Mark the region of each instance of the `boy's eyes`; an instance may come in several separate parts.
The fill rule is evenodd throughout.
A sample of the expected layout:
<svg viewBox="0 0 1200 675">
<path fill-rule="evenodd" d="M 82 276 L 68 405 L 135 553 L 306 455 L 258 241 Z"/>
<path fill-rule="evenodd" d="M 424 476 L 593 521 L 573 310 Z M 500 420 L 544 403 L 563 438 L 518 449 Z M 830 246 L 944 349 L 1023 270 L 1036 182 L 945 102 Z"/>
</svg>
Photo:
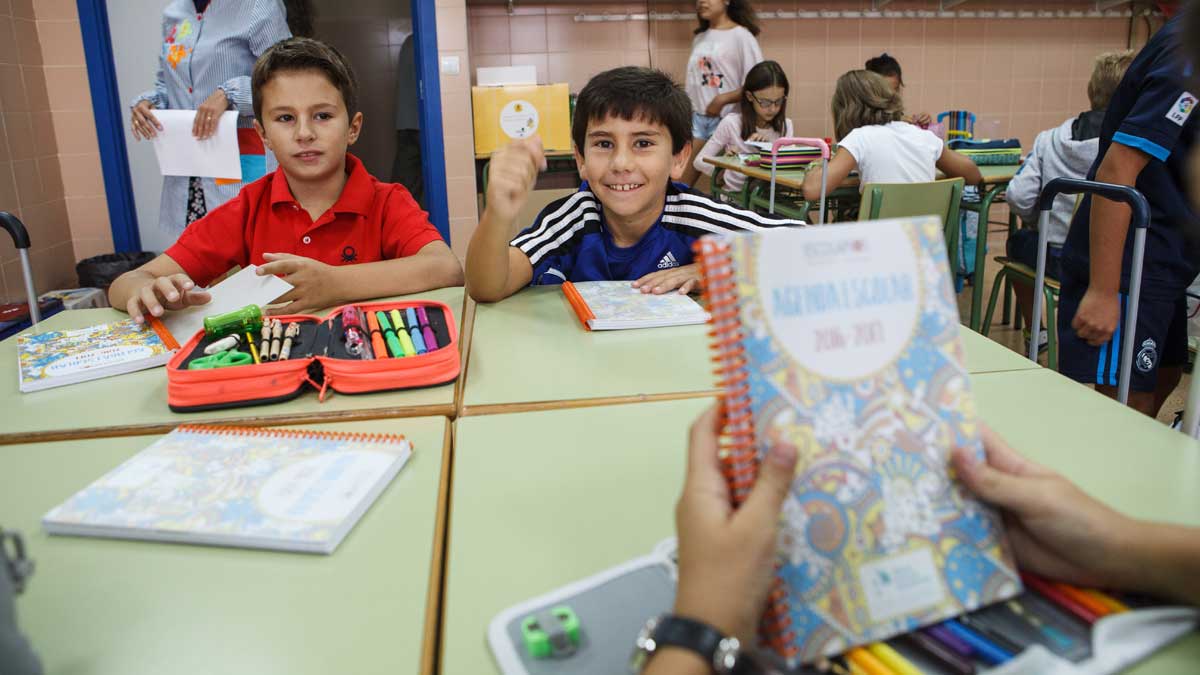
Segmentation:
<svg viewBox="0 0 1200 675">
<path fill-rule="evenodd" d="M 634 143 L 634 147 L 640 149 L 644 149 L 652 147 L 655 145 L 654 141 L 647 139 L 637 139 Z M 603 149 L 611 149 L 614 145 L 613 141 L 609 140 L 598 140 L 593 143 L 593 147 Z"/>
<path fill-rule="evenodd" d="M 291 114 L 281 114 L 275 117 L 275 121 L 283 123 L 292 122 L 295 118 L 295 116 Z M 319 112 L 314 115 L 315 119 L 326 121 L 330 120 L 334 118 L 334 114 L 330 112 Z"/>
</svg>

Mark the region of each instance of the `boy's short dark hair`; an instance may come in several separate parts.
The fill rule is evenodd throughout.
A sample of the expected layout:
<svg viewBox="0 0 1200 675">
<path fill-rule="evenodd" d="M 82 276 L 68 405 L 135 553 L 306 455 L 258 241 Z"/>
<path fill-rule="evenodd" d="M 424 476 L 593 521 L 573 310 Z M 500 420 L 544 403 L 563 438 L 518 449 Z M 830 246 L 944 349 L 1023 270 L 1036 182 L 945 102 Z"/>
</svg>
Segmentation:
<svg viewBox="0 0 1200 675">
<path fill-rule="evenodd" d="M 691 139 L 691 121 L 692 111 L 690 101 L 683 89 L 662 71 L 645 67 L 623 66 L 600 73 L 589 80 L 577 97 L 572 126 L 572 138 L 579 153 L 584 155 L 588 123 L 614 116 L 627 120 L 642 118 L 650 122 L 666 126 L 672 139 L 672 154 L 677 154 L 685 148 Z"/>
<path fill-rule="evenodd" d="M 322 73 L 340 92 L 349 115 L 353 116 L 356 111 L 356 95 L 357 85 L 354 73 L 345 57 L 335 48 L 321 41 L 304 37 L 293 37 L 278 42 L 265 51 L 256 61 L 251 77 L 252 100 L 255 116 L 262 124 L 262 88 L 280 72 L 312 70 Z"/>
</svg>

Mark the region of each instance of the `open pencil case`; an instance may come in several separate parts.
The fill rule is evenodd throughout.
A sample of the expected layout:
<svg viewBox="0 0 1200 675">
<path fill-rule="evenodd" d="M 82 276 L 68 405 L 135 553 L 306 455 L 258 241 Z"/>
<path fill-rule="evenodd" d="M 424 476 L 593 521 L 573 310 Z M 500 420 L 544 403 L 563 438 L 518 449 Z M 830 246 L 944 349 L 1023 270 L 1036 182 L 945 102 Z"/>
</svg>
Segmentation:
<svg viewBox="0 0 1200 675">
<path fill-rule="evenodd" d="M 167 364 L 168 404 L 173 412 L 190 412 L 258 405 L 285 401 L 300 396 L 309 386 L 319 392 L 319 400 L 323 402 L 328 390 L 351 394 L 435 386 L 455 381 L 460 371 L 458 336 L 453 314 L 446 304 L 434 301 L 417 300 L 352 304 L 337 307 L 323 318 L 310 315 L 285 315 L 274 317 L 284 324 L 298 323 L 299 334 L 293 338 L 288 359 L 213 368 L 188 369 L 192 361 L 206 357 L 204 349 L 216 340 L 199 331 L 189 339 Z M 362 358 L 349 352 L 342 323 L 342 309 L 348 305 L 366 313 L 398 311 L 403 316 L 408 309 L 424 311 L 425 323 L 416 323 L 416 331 L 433 338 L 434 348 L 427 347 L 420 353 L 400 357 L 392 356 L 386 348 L 382 357 L 373 349 L 374 358 Z M 364 322 L 365 341 L 372 344 L 387 331 L 370 329 Z M 255 331 L 250 337 L 257 348 L 261 336 Z M 249 345 L 243 343 L 237 349 L 250 353 Z M 403 328 L 396 326 L 391 329 L 397 336 Z"/>
</svg>

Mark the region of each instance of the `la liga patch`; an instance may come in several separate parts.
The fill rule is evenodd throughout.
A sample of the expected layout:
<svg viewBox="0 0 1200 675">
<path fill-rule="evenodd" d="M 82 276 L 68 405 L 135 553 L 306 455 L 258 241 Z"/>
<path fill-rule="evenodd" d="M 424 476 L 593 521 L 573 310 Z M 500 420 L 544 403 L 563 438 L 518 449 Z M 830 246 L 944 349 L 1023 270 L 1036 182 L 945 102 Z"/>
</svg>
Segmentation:
<svg viewBox="0 0 1200 675">
<path fill-rule="evenodd" d="M 1183 126 L 1196 106 L 1197 100 L 1197 96 L 1185 91 L 1169 109 L 1166 115 L 1166 118 L 1180 126 Z"/>
</svg>

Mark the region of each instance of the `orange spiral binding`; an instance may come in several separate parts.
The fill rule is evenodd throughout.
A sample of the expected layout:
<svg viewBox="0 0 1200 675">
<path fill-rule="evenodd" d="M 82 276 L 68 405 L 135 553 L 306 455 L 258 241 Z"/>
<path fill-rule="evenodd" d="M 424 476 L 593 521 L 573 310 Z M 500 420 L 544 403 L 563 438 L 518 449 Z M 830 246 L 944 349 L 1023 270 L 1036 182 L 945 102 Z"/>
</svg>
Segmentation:
<svg viewBox="0 0 1200 675">
<path fill-rule="evenodd" d="M 280 438 L 295 438 L 320 439 L 369 443 L 399 443 L 407 440 L 403 435 L 393 434 L 316 431 L 235 426 L 229 425 L 215 425 L 185 424 L 177 427 L 176 430 L 185 432 L 241 436 L 258 436 Z"/>
<path fill-rule="evenodd" d="M 720 402 L 722 437 L 719 454 L 723 473 L 730 487 L 732 500 L 736 508 L 746 500 L 757 478 L 758 464 L 750 396 L 748 361 L 742 341 L 744 335 L 739 313 L 739 301 L 729 239 L 704 236 L 693 245 L 706 303 L 710 314 L 708 334 L 717 384 L 723 391 Z M 787 599 L 787 590 L 781 578 L 776 577 L 760 626 L 760 639 L 791 662 L 800 652 L 795 646 Z"/>
</svg>

